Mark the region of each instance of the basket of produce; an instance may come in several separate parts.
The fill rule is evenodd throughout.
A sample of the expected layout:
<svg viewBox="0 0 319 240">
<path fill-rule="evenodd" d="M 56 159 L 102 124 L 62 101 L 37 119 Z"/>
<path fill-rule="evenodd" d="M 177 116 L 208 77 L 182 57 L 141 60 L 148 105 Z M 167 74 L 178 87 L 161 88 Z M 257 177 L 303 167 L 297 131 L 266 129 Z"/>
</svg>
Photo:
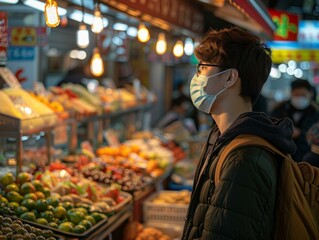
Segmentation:
<svg viewBox="0 0 319 240">
<path fill-rule="evenodd" d="M 190 199 L 190 192 L 186 190 L 181 191 L 161 191 L 152 195 L 144 202 L 143 207 L 143 218 L 144 222 L 149 223 L 163 223 L 175 225 L 183 225 L 185 220 L 186 215 Z"/>
</svg>

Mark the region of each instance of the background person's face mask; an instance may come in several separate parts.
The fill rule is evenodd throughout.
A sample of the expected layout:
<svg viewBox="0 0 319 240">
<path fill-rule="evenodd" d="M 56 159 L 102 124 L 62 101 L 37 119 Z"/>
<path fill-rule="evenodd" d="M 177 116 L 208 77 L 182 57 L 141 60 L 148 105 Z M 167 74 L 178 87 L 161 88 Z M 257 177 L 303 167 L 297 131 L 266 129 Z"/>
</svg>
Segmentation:
<svg viewBox="0 0 319 240">
<path fill-rule="evenodd" d="M 207 94 L 204 89 L 207 84 L 209 78 L 211 78 L 217 76 L 230 70 L 230 69 L 223 71 L 208 77 L 204 75 L 201 74 L 197 76 L 197 73 L 195 73 L 191 81 L 190 86 L 190 93 L 192 101 L 195 107 L 201 111 L 205 112 L 206 113 L 210 113 L 212 107 L 218 95 L 219 95 L 227 89 L 228 88 L 223 88 L 221 91 L 216 94 Z"/>
<path fill-rule="evenodd" d="M 291 98 L 291 102 L 292 106 L 296 108 L 297 109 L 302 110 L 306 108 L 310 105 L 310 101 L 309 98 L 301 96 L 299 97 L 293 97 Z"/>
</svg>

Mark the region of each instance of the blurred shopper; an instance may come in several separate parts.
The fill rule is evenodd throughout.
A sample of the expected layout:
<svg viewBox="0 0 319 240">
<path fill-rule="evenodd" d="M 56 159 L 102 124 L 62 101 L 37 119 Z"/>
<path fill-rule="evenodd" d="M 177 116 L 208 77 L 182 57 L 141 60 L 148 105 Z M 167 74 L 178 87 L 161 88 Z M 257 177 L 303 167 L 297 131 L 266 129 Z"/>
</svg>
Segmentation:
<svg viewBox="0 0 319 240">
<path fill-rule="evenodd" d="M 61 81 L 58 82 L 57 86 L 61 86 L 64 84 L 68 83 L 79 84 L 85 87 L 86 87 L 86 80 L 92 78 L 92 76 L 90 73 L 89 64 L 87 63 L 83 63 L 69 70 L 68 71 Z"/>
<path fill-rule="evenodd" d="M 276 195 L 278 157 L 270 151 L 258 146 L 244 146 L 233 151 L 226 159 L 221 172 L 220 181 L 216 186 L 214 181 L 215 173 L 215 167 L 222 149 L 238 135 L 248 134 L 262 137 L 270 142 L 284 153 L 294 153 L 296 147 L 292 140 L 292 121 L 287 118 L 280 120 L 270 118 L 267 114 L 260 112 L 252 112 L 252 106 L 257 99 L 264 84 L 268 77 L 272 65 L 270 49 L 261 42 L 259 38 L 243 30 L 234 28 L 217 31 L 211 30 L 200 42 L 195 51 L 195 56 L 200 60 L 190 86 L 191 96 L 193 103 L 198 109 L 211 115 L 215 123 L 209 135 L 198 164 L 194 181 L 193 191 L 183 232 L 182 240 L 195 239 L 207 240 L 214 239 L 273 239 Z"/>
<path fill-rule="evenodd" d="M 308 144 L 310 145 L 311 149 L 308 153 L 306 153 L 303 159 L 303 161 L 307 162 L 314 166 L 319 168 L 319 122 L 318 122 L 312 126 L 308 131 L 306 136 Z"/>
<path fill-rule="evenodd" d="M 318 105 L 312 101 L 313 97 L 313 88 L 307 80 L 299 79 L 291 82 L 291 99 L 287 101 L 281 103 L 272 111 L 271 116 L 278 118 L 286 117 L 291 118 L 294 124 L 293 133 L 293 139 L 297 146 L 297 152 L 292 156 L 294 160 L 298 162 L 302 160 L 305 154 L 310 151 L 310 147 L 306 140 L 306 134 L 310 127 L 319 120 Z"/>
</svg>

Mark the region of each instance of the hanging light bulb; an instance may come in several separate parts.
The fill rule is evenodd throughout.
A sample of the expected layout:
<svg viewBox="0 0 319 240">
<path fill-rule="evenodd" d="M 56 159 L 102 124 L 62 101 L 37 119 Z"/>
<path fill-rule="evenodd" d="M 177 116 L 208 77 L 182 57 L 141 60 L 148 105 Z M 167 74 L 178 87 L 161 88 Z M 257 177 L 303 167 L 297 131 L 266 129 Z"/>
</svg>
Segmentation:
<svg viewBox="0 0 319 240">
<path fill-rule="evenodd" d="M 188 37 L 185 39 L 184 50 L 185 54 L 188 56 L 192 55 L 194 51 L 194 44 L 192 39 Z"/>
<path fill-rule="evenodd" d="M 97 34 L 100 33 L 103 29 L 104 28 L 103 23 L 103 19 L 101 15 L 99 3 L 96 6 L 94 13 L 94 17 L 93 22 L 91 26 L 92 33 L 93 32 Z"/>
<path fill-rule="evenodd" d="M 88 47 L 89 43 L 89 33 L 87 29 L 85 24 L 83 23 L 81 23 L 77 32 L 77 44 L 80 48 L 84 48 Z"/>
<path fill-rule="evenodd" d="M 92 75 L 97 77 L 101 76 L 104 72 L 104 68 L 103 59 L 102 59 L 98 48 L 94 48 L 93 52 L 93 56 L 91 60 L 90 66 L 90 70 Z"/>
<path fill-rule="evenodd" d="M 156 45 L 156 50 L 157 54 L 162 55 L 166 52 L 167 48 L 167 43 L 165 38 L 165 34 L 163 33 L 159 33 L 158 38 Z"/>
<path fill-rule="evenodd" d="M 179 57 L 183 56 L 184 52 L 183 42 L 180 40 L 178 40 L 175 45 L 173 49 L 173 53 L 175 57 Z"/>
<path fill-rule="evenodd" d="M 149 31 L 143 23 L 142 22 L 139 26 L 137 36 L 138 36 L 138 40 L 141 42 L 145 43 L 146 42 L 150 39 L 150 36 Z"/>
<path fill-rule="evenodd" d="M 54 0 L 47 0 L 45 6 L 44 10 L 46 25 L 50 27 L 54 27 L 58 26 L 60 22 L 60 18 L 58 14 L 58 9 L 57 2 Z"/>
</svg>

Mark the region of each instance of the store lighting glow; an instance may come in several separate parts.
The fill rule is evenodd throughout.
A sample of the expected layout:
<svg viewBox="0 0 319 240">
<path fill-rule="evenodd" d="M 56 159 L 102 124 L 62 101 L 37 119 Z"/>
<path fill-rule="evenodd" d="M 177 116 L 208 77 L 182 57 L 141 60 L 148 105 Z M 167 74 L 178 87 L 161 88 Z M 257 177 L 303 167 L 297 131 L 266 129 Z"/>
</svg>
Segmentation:
<svg viewBox="0 0 319 240">
<path fill-rule="evenodd" d="M 138 33 L 137 28 L 133 27 L 128 27 L 127 31 L 127 35 L 131 37 L 136 37 L 137 35 L 137 31 Z"/>
<path fill-rule="evenodd" d="M 294 76 L 297 78 L 302 78 L 303 76 L 303 71 L 300 69 L 298 68 L 294 70 Z"/>
<path fill-rule="evenodd" d="M 54 0 L 47 0 L 45 6 L 44 13 L 45 17 L 46 25 L 50 27 L 57 27 L 60 23 L 60 18 L 58 13 L 58 9 L 57 2 Z"/>
<path fill-rule="evenodd" d="M 139 26 L 137 34 L 138 40 L 143 43 L 147 42 L 150 38 L 150 34 L 149 31 L 143 23 L 142 22 Z"/>
<path fill-rule="evenodd" d="M 98 33 L 102 32 L 103 28 L 104 28 L 102 15 L 101 16 L 100 8 L 99 4 L 97 4 L 95 9 L 94 11 L 94 15 L 93 22 L 91 26 L 92 33 L 93 32 L 97 34 L 100 34 Z"/>
<path fill-rule="evenodd" d="M 83 22 L 82 25 L 81 23 L 77 32 L 77 44 L 80 48 L 84 48 L 88 47 L 89 43 L 89 33 L 87 29 L 85 24 Z"/>
<path fill-rule="evenodd" d="M 273 78 L 277 78 L 277 79 L 281 77 L 281 73 L 277 68 L 273 67 L 272 67 L 270 72 L 270 76 Z"/>
<path fill-rule="evenodd" d="M 294 60 L 290 60 L 288 63 L 288 65 L 289 67 L 294 69 L 294 67 L 295 69 L 297 65 L 295 61 Z"/>
<path fill-rule="evenodd" d="M 302 62 L 300 64 L 301 69 L 304 70 L 309 70 L 310 68 L 310 63 L 306 61 Z"/>
<path fill-rule="evenodd" d="M 192 39 L 188 37 L 188 38 L 185 39 L 184 50 L 185 54 L 188 56 L 192 55 L 194 50 L 194 46 L 193 41 Z"/>
<path fill-rule="evenodd" d="M 22 2 L 24 3 L 23 4 L 38 10 L 43 11 L 45 10 L 45 3 L 42 2 L 37 0 L 26 0 Z M 67 14 L 67 10 L 65 8 L 59 7 L 58 8 L 58 14 L 61 16 Z"/>
<path fill-rule="evenodd" d="M 73 49 L 75 50 L 71 50 L 69 54 L 69 57 L 73 59 L 85 60 L 83 59 L 85 59 L 87 55 L 85 51 L 81 50 L 79 50 Z"/>
<path fill-rule="evenodd" d="M 1 4 L 2 3 L 15 4 L 19 2 L 19 0 L 0 0 Z"/>
<path fill-rule="evenodd" d="M 287 68 L 287 73 L 292 76 L 293 74 L 294 76 L 294 68 L 290 67 Z"/>
<path fill-rule="evenodd" d="M 83 18 L 83 15 L 82 11 L 76 10 L 74 10 L 69 16 L 69 18 L 73 20 L 78 22 L 82 22 L 82 21 L 88 25 L 93 25 L 94 15 L 87 13 L 85 13 L 85 18 Z M 103 18 L 103 24 L 104 28 L 108 26 L 108 20 L 107 18 Z"/>
<path fill-rule="evenodd" d="M 113 29 L 117 31 L 126 31 L 128 29 L 128 25 L 121 23 L 118 22 L 113 25 Z"/>
<path fill-rule="evenodd" d="M 183 42 L 180 40 L 178 40 L 174 46 L 173 51 L 174 56 L 177 57 L 182 57 L 184 53 Z"/>
<path fill-rule="evenodd" d="M 283 63 L 279 65 L 278 68 L 280 72 L 285 73 L 287 70 L 287 65 L 284 63 Z"/>
<path fill-rule="evenodd" d="M 162 55 L 166 52 L 167 48 L 167 43 L 165 38 L 165 34 L 163 33 L 159 33 L 158 38 L 156 45 L 156 50 L 157 54 Z"/>
<path fill-rule="evenodd" d="M 115 35 L 112 39 L 112 41 L 115 45 L 119 46 L 123 45 L 123 41 L 120 37 L 116 36 Z"/>
<path fill-rule="evenodd" d="M 90 66 L 90 70 L 92 75 L 97 77 L 101 76 L 104 72 L 104 68 L 103 59 L 102 59 L 98 48 L 94 48 L 93 52 L 93 56 L 91 60 Z"/>
</svg>

